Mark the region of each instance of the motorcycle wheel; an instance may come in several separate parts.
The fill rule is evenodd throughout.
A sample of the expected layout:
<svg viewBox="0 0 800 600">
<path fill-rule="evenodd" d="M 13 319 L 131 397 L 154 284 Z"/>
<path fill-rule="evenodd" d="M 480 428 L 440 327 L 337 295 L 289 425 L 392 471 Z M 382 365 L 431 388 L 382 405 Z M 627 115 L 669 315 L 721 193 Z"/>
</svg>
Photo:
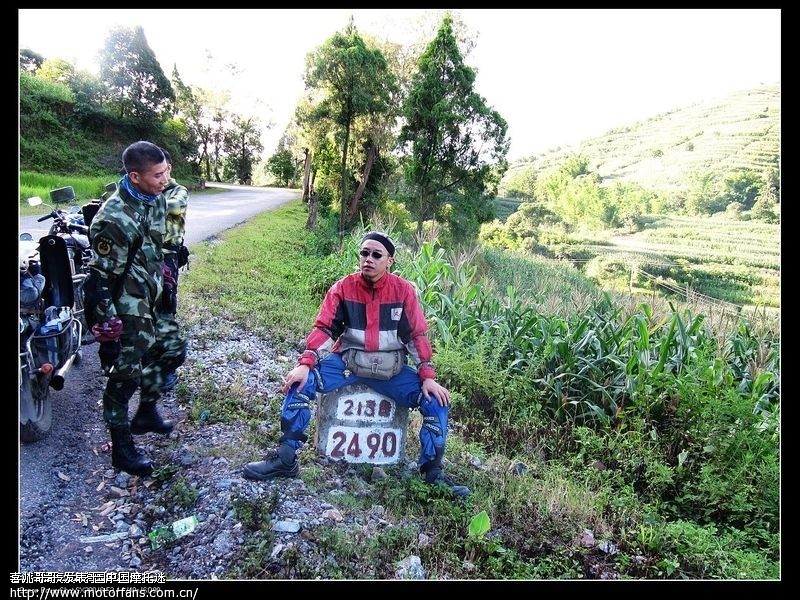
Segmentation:
<svg viewBox="0 0 800 600">
<path fill-rule="evenodd" d="M 25 443 L 35 442 L 44 438 L 50 431 L 52 424 L 52 400 L 49 395 L 49 385 L 40 381 L 38 376 L 30 374 L 26 369 L 21 372 L 20 389 L 20 440 Z M 23 423 L 22 419 L 23 413 L 31 417 Z M 22 403 L 27 403 L 26 410 L 22 410 Z"/>
</svg>

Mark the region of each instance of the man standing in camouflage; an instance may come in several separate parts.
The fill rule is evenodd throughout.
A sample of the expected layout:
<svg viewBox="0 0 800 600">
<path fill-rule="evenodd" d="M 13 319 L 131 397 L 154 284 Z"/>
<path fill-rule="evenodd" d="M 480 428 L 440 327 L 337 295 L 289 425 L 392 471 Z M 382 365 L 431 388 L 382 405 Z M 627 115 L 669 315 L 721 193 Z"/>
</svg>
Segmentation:
<svg viewBox="0 0 800 600">
<path fill-rule="evenodd" d="M 168 163 L 160 147 L 146 141 L 138 141 L 127 147 L 121 155 L 125 174 L 119 183 L 118 189 L 99 209 L 90 226 L 90 241 L 95 254 L 87 283 L 86 296 L 95 298 L 93 333 L 100 344 L 99 353 L 101 364 L 108 377 L 103 397 L 103 416 L 112 437 L 112 466 L 134 475 L 148 476 L 153 470 L 152 462 L 136 449 L 131 435 L 150 432 L 170 434 L 174 424 L 161 418 L 156 408 L 165 374 L 184 362 L 187 345 L 171 312 L 161 309 L 162 296 L 168 296 L 175 283 L 171 269 L 164 264 L 162 250 L 166 217 L 166 202 L 162 192 L 169 179 Z M 138 386 L 140 390 L 139 408 L 132 420 L 128 420 L 128 404 Z"/>
<path fill-rule="evenodd" d="M 169 180 L 162 193 L 166 199 L 166 233 L 163 246 L 164 261 L 170 268 L 174 276 L 175 282 L 174 294 L 169 298 L 165 298 L 162 304 L 164 310 L 175 316 L 177 308 L 177 284 L 179 277 L 179 271 L 178 254 L 184 243 L 186 213 L 188 204 L 188 190 L 171 176 L 173 163 L 170 153 L 162 148 L 169 167 Z M 177 383 L 177 375 L 174 369 L 166 373 L 162 392 L 166 392 L 172 389 Z"/>
</svg>

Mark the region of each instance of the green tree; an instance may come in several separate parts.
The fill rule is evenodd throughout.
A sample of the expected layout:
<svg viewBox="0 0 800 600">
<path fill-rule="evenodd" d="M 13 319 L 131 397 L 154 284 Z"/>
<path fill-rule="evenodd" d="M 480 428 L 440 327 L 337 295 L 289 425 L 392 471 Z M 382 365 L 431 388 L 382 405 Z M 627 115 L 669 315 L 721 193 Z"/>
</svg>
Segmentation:
<svg viewBox="0 0 800 600">
<path fill-rule="evenodd" d="M 339 178 L 340 215 L 340 235 L 343 235 L 349 224 L 346 219 L 348 205 L 347 200 L 356 185 L 355 179 L 348 171 L 348 155 L 351 144 L 351 135 L 356 119 L 367 115 L 374 116 L 389 112 L 391 95 L 396 85 L 381 50 L 369 48 L 351 20 L 343 32 L 337 32 L 318 49 L 307 57 L 305 80 L 306 89 L 318 99 L 309 114 L 310 121 L 328 120 L 333 123 L 336 130 L 335 138 L 341 152 Z"/>
<path fill-rule="evenodd" d="M 752 170 L 742 170 L 725 178 L 725 186 L 724 199 L 726 204 L 732 202 L 737 202 L 741 204 L 744 210 L 750 210 L 753 206 L 756 200 L 765 184 L 761 176 L 756 172 Z"/>
<path fill-rule="evenodd" d="M 684 206 L 688 213 L 697 215 L 712 214 L 724 209 L 727 203 L 724 201 L 716 175 L 710 172 L 693 172 L 688 175 L 687 190 Z"/>
<path fill-rule="evenodd" d="M 773 197 L 776 203 L 780 203 L 780 171 L 778 167 L 774 167 L 769 169 L 765 177 L 766 188 Z M 779 157 L 776 157 L 775 164 L 779 163 Z"/>
<path fill-rule="evenodd" d="M 190 86 L 184 83 L 178 71 L 177 66 L 174 65 L 171 80 L 172 86 L 175 93 L 175 117 L 184 124 L 183 135 L 179 136 L 178 143 L 183 157 L 192 167 L 196 174 L 200 174 L 201 148 L 201 140 L 204 126 L 203 122 L 204 108 L 198 96 Z"/>
<path fill-rule="evenodd" d="M 224 166 L 224 175 L 226 179 L 234 180 L 241 184 L 250 185 L 252 181 L 253 166 L 256 161 L 256 157 L 263 151 L 263 145 L 261 141 L 261 132 L 255 117 L 244 118 L 234 114 L 231 120 L 232 127 L 225 132 L 224 143 L 224 149 L 226 154 Z"/>
<path fill-rule="evenodd" d="M 230 115 L 223 105 L 215 105 L 210 119 L 209 134 L 209 138 L 204 144 L 208 151 L 208 179 L 212 179 L 217 182 L 223 181 L 221 170 L 226 154 L 225 146 L 226 134 L 229 123 Z"/>
<path fill-rule="evenodd" d="M 174 91 L 146 39 L 142 27 L 129 28 L 120 26 L 112 29 L 100 54 L 100 77 L 108 86 L 110 102 L 119 118 L 128 118 L 137 120 L 145 130 L 153 127 L 166 117 L 171 116 L 172 104 L 175 99 Z"/>
<path fill-rule="evenodd" d="M 580 154 L 570 154 L 559 168 L 565 175 L 572 179 L 575 179 L 582 175 L 588 175 L 592 172 L 589 167 L 589 159 L 586 155 Z"/>
<path fill-rule="evenodd" d="M 295 175 L 296 168 L 294 159 L 291 151 L 285 148 L 279 148 L 267 161 L 266 167 L 269 173 L 284 187 L 288 187 L 290 181 Z"/>
<path fill-rule="evenodd" d="M 19 49 L 19 70 L 30 73 L 34 73 L 42 64 L 45 60 L 43 56 L 27 48 Z"/>
<path fill-rule="evenodd" d="M 481 223 L 493 218 L 493 210 L 485 208 L 491 201 L 484 196 L 489 183 L 497 174 L 493 166 L 504 165 L 509 146 L 506 121 L 495 111 L 487 106 L 484 98 L 474 91 L 476 72 L 464 63 L 453 29 L 452 15 L 445 14 L 434 40 L 428 45 L 418 61 L 418 70 L 412 78 L 411 87 L 403 107 L 404 124 L 400 134 L 400 144 L 407 149 L 406 178 L 415 190 L 416 204 L 417 232 L 421 234 L 424 221 L 436 218 L 439 213 L 453 226 L 461 223 L 474 238 Z M 459 234 L 451 229 L 454 236 Z"/>
<path fill-rule="evenodd" d="M 71 86 L 72 81 L 75 74 L 75 70 L 73 65 L 64 59 L 46 59 L 37 70 L 36 75 L 46 80 Z"/>
<path fill-rule="evenodd" d="M 653 211 L 656 201 L 656 193 L 645 189 L 641 185 L 631 182 L 621 182 L 617 181 L 606 191 L 610 201 L 619 207 L 619 215 L 621 224 L 632 230 L 638 230 L 643 227 L 642 216 Z"/>
<path fill-rule="evenodd" d="M 192 91 L 200 107 L 195 129 L 198 143 L 198 157 L 201 177 L 206 180 L 222 181 L 218 167 L 224 155 L 222 145 L 224 138 L 224 132 L 228 121 L 228 113 L 225 107 L 230 99 L 226 93 L 220 93 L 200 88 Z"/>
<path fill-rule="evenodd" d="M 506 197 L 515 198 L 526 200 L 531 200 L 535 197 L 535 193 L 537 177 L 537 171 L 535 167 L 531 165 L 526 165 L 509 171 L 503 179 L 500 194 Z"/>
<path fill-rule="evenodd" d="M 96 132 L 102 132 L 112 121 L 112 115 L 105 109 L 104 102 L 107 95 L 107 89 L 104 83 L 95 75 L 87 71 L 78 70 L 74 73 L 71 81 L 71 85 L 75 98 L 75 114 L 83 126 Z"/>
</svg>

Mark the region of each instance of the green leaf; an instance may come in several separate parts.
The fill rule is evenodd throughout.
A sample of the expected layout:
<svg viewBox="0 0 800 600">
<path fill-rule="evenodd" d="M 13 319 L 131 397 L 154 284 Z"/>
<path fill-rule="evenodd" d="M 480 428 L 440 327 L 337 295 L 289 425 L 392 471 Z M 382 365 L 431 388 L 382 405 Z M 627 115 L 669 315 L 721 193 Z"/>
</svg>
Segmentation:
<svg viewBox="0 0 800 600">
<path fill-rule="evenodd" d="M 470 538 L 481 538 L 490 530 L 490 521 L 488 515 L 485 510 L 484 510 L 473 517 L 470 522 L 468 534 Z"/>
</svg>

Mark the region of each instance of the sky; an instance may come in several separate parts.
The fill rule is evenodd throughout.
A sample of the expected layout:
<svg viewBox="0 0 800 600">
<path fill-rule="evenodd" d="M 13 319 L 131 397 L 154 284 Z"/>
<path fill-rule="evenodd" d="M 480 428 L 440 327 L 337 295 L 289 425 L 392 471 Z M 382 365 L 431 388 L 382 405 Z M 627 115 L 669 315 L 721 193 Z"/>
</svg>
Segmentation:
<svg viewBox="0 0 800 600">
<path fill-rule="evenodd" d="M 781 84 L 781 9 L 567 9 L 452 9 L 463 21 L 476 43 L 464 62 L 476 70 L 476 91 L 508 121 L 511 146 L 508 158 L 514 160 L 567 145 L 676 109 L 720 98 L 734 92 L 762 85 Z M 142 25 L 148 43 L 168 77 L 176 65 L 183 81 L 192 86 L 231 92 L 231 107 L 245 115 L 254 114 L 271 127 L 263 135 L 266 154 L 272 154 L 302 95 L 305 57 L 353 19 L 359 33 L 404 44 L 433 37 L 440 9 L 30 9 L 18 9 L 18 47 L 31 49 L 46 58 L 64 58 L 79 68 L 97 73 L 97 58 L 112 27 Z M 226 65 L 237 66 L 233 76 Z"/>
</svg>

